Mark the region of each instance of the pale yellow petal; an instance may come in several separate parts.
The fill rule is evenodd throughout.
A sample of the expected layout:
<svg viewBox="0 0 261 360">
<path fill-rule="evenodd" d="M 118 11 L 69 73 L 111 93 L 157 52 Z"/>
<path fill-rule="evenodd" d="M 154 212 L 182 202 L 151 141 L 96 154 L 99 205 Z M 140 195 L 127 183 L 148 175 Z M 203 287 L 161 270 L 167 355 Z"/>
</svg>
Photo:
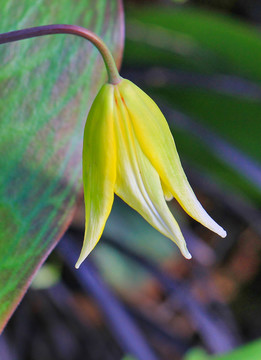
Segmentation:
<svg viewBox="0 0 261 360">
<path fill-rule="evenodd" d="M 84 133 L 83 154 L 83 176 L 85 209 L 85 230 L 84 241 L 80 256 L 76 264 L 76 268 L 78 268 L 95 246 L 99 240 L 112 207 L 114 196 L 114 187 L 116 179 L 116 155 L 113 119 L 114 106 L 113 85 L 106 84 L 102 87 L 93 104 L 87 119 Z"/>
<path fill-rule="evenodd" d="M 171 192 L 164 183 L 164 182 L 161 181 L 162 188 L 165 198 L 166 201 L 171 201 L 173 198 L 173 196 Z"/>
<path fill-rule="evenodd" d="M 142 151 L 134 134 L 133 128 L 125 108 L 124 101 L 120 96 L 116 88 L 115 93 L 117 107 L 117 111 L 115 117 L 115 132 L 117 148 L 117 173 L 115 189 L 116 194 L 120 197 L 130 206 L 138 212 L 154 227 L 163 234 L 171 239 L 179 246 L 181 251 L 186 258 L 192 258 L 187 249 L 185 241 L 178 225 L 171 213 L 165 201 L 160 179 L 156 171 Z"/>
<path fill-rule="evenodd" d="M 182 167 L 180 161 L 173 138 L 165 118 L 153 100 L 134 84 L 124 78 L 119 84 L 120 95 L 124 98 L 129 115 L 134 128 L 134 131 L 142 150 L 157 171 L 162 181 L 176 199 L 188 214 L 196 220 L 221 236 L 225 238 L 226 234 L 224 229 L 217 224 L 207 213 L 201 205 L 190 186 Z"/>
</svg>

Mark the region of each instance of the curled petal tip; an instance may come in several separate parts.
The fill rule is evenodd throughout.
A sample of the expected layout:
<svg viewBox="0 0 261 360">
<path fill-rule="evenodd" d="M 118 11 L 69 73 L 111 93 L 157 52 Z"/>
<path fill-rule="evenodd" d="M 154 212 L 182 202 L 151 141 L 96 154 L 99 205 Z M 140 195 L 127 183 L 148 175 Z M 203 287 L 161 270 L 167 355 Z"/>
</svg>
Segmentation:
<svg viewBox="0 0 261 360">
<path fill-rule="evenodd" d="M 185 258 L 189 260 L 190 258 L 191 260 L 192 256 L 186 247 L 185 249 L 181 249 L 182 254 Z"/>
<path fill-rule="evenodd" d="M 75 263 L 75 268 L 78 269 L 79 269 L 79 268 L 81 264 L 83 262 L 78 260 L 76 264 Z"/>
<path fill-rule="evenodd" d="M 92 247 L 86 247 L 86 240 L 85 238 L 85 242 L 82 249 L 79 257 L 75 265 L 75 267 L 77 270 L 86 259 L 92 250 L 95 246 L 95 245 Z"/>
<path fill-rule="evenodd" d="M 215 226 L 209 227 L 209 229 L 213 231 L 221 237 L 224 238 L 227 236 L 227 232 L 219 225 L 213 221 Z"/>
<path fill-rule="evenodd" d="M 219 234 L 222 238 L 225 238 L 227 236 L 227 232 L 223 229 L 222 229 Z"/>
<path fill-rule="evenodd" d="M 189 260 L 190 259 L 192 258 L 192 255 L 188 252 L 185 257 L 185 258 Z"/>
</svg>

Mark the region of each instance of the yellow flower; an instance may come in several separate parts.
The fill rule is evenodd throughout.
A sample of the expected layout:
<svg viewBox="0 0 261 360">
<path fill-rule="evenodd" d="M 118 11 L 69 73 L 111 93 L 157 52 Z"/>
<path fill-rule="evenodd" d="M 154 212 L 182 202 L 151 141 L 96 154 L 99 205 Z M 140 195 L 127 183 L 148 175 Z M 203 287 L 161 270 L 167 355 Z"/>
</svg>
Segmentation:
<svg viewBox="0 0 261 360">
<path fill-rule="evenodd" d="M 191 257 L 180 229 L 165 201 L 174 197 L 188 214 L 202 224 L 222 237 L 226 237 L 226 232 L 208 215 L 199 202 L 189 184 L 180 162 L 173 138 L 165 118 L 153 100 L 134 84 L 123 78 L 117 85 L 105 84 L 98 94 L 91 108 L 85 127 L 83 149 L 83 177 L 86 218 L 84 242 L 80 256 L 76 264 L 77 269 L 93 249 L 101 237 L 105 224 L 111 210 L 115 193 L 129 205 L 141 214 L 153 227 L 176 243 L 185 257 L 189 259 Z"/>
</svg>

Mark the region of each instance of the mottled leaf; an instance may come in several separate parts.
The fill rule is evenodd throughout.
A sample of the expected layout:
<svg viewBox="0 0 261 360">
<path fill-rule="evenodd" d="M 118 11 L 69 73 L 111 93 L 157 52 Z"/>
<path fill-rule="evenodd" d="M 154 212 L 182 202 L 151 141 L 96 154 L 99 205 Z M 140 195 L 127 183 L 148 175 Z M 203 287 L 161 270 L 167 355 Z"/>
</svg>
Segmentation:
<svg viewBox="0 0 261 360">
<path fill-rule="evenodd" d="M 4 45 L 1 45 L 0 62 L 1 115 L 0 128 L 0 247 L 0 329 L 2 329 L 28 287 L 34 274 L 65 231 L 72 217 L 75 204 L 82 190 L 81 173 L 81 158 L 83 129 L 88 110 L 99 88 L 106 78 L 105 70 L 101 57 L 96 49 L 85 40 L 72 35 L 53 35 Z M 18 2 L 14 0 L 5 0 L 1 5 L 1 21 L 0 32 L 15 30 L 27 27 L 58 23 L 79 25 L 90 29 L 102 37 L 111 49 L 119 64 L 121 60 L 123 41 L 123 22 L 122 5 L 120 0 L 79 0 L 75 1 L 65 0 L 58 1 L 44 0 Z"/>
</svg>

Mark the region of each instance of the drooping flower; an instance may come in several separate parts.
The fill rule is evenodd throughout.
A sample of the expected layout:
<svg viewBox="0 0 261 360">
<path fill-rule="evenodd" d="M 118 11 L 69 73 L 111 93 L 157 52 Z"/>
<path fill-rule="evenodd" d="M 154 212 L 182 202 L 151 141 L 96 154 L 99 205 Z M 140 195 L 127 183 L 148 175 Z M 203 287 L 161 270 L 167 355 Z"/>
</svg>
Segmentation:
<svg viewBox="0 0 261 360">
<path fill-rule="evenodd" d="M 166 201 L 174 197 L 188 214 L 193 218 L 222 237 L 226 236 L 225 230 L 216 223 L 201 206 L 189 184 L 180 162 L 174 141 L 166 120 L 153 100 L 134 84 L 124 78 L 117 84 L 104 84 L 92 105 L 85 127 L 83 149 L 83 177 L 86 220 L 84 242 L 80 256 L 76 264 L 77 269 L 99 241 L 112 207 L 115 193 L 140 214 L 155 228 L 164 235 L 176 243 L 185 257 L 189 259 L 191 257 L 180 229 L 168 207 Z"/>
</svg>

